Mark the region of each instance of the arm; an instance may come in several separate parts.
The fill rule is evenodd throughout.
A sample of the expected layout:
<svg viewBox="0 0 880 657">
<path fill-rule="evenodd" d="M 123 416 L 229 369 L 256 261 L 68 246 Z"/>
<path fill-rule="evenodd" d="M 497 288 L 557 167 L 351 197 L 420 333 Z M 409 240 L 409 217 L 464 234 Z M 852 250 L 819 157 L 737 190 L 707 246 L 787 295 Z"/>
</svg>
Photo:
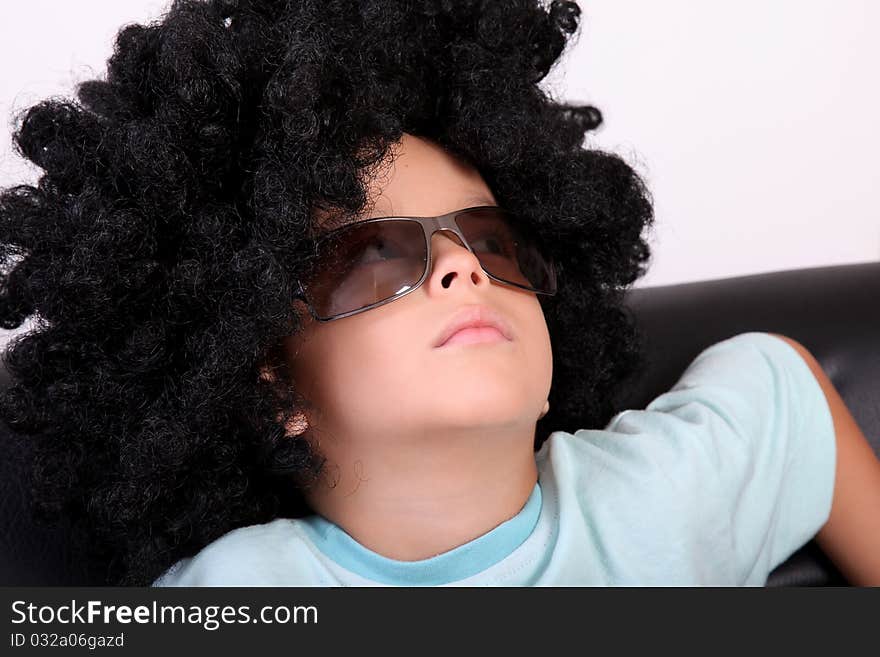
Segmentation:
<svg viewBox="0 0 880 657">
<path fill-rule="evenodd" d="M 773 333 L 777 337 L 786 341 L 803 357 L 818 381 L 829 404 L 836 436 L 836 448 L 837 454 L 832 505 L 829 519 L 816 535 L 816 541 L 851 584 L 862 586 L 880 586 L 880 462 L 839 394 L 813 355 L 798 342 L 785 336 Z"/>
</svg>

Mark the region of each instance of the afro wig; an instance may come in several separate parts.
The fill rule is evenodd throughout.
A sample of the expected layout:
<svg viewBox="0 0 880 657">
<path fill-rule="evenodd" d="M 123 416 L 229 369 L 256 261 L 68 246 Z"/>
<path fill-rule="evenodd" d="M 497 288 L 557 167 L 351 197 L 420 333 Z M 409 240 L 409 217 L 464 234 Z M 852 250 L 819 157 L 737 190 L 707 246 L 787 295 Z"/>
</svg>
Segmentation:
<svg viewBox="0 0 880 657">
<path fill-rule="evenodd" d="M 477 168 L 501 205 L 527 224 L 556 262 L 560 288 L 554 297 L 540 297 L 555 357 L 549 412 L 536 424 L 535 449 L 554 431 L 604 427 L 613 414 L 623 382 L 644 366 L 643 338 L 623 301 L 625 288 L 645 273 L 650 251 L 641 234 L 653 221 L 652 199 L 643 181 L 619 156 L 582 146 L 586 135 L 603 121 L 597 108 L 559 103 L 538 87 L 577 30 L 580 12 L 576 2 L 511 0 L 175 0 L 158 21 L 121 27 L 104 78 L 78 83 L 75 100 L 50 98 L 19 112 L 12 139 L 19 153 L 44 170 L 37 183 L 0 189 L 0 326 L 13 330 L 33 315 L 35 328 L 12 338 L 2 356 L 11 382 L 0 398 L 0 416 L 23 451 L 37 520 L 69 527 L 75 547 L 113 585 L 148 585 L 174 562 L 238 527 L 311 514 L 301 492 L 324 465 L 308 440 L 290 438 L 287 424 L 308 402 L 288 375 L 265 378 L 263 367 L 283 370 L 278 345 L 302 327 L 293 303 L 298 280 L 309 274 L 316 236 L 314 209 L 325 204 L 354 215 L 368 206 L 364 175 L 405 132 L 427 138 Z"/>
</svg>

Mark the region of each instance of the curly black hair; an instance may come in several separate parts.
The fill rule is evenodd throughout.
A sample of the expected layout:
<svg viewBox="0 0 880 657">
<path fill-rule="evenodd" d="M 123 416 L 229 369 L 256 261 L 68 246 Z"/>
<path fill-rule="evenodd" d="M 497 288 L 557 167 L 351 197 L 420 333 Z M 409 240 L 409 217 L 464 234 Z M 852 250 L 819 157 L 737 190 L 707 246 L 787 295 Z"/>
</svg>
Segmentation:
<svg viewBox="0 0 880 657">
<path fill-rule="evenodd" d="M 0 397 L 2 420 L 26 451 L 36 516 L 45 523 L 69 523 L 76 545 L 113 585 L 147 585 L 166 569 L 234 528 L 312 513 L 301 492 L 321 471 L 323 460 L 307 440 L 290 439 L 286 423 L 308 403 L 289 376 L 261 377 L 264 366 L 284 373 L 279 344 L 302 326 L 291 300 L 312 263 L 315 208 L 324 204 L 356 216 L 368 205 L 364 171 L 381 160 L 404 132 L 428 138 L 478 169 L 500 204 L 529 225 L 558 265 L 559 291 L 541 300 L 555 355 L 549 413 L 536 424 L 535 449 L 554 431 L 604 427 L 613 413 L 622 382 L 643 366 L 643 342 L 632 315 L 623 304 L 624 289 L 645 273 L 650 251 L 641 233 L 653 220 L 652 200 L 644 182 L 620 156 L 584 147 L 585 134 L 603 121 L 596 107 L 560 103 L 538 87 L 577 30 L 581 11 L 575 2 L 514 0 L 175 0 L 157 22 L 121 26 L 105 77 L 76 85 L 76 100 L 52 97 L 21 111 L 12 137 L 18 151 L 44 171 L 37 184 L 0 189 L 0 326 L 12 330 L 33 316 L 35 328 L 12 339 L 2 357 L 12 382 Z"/>
</svg>

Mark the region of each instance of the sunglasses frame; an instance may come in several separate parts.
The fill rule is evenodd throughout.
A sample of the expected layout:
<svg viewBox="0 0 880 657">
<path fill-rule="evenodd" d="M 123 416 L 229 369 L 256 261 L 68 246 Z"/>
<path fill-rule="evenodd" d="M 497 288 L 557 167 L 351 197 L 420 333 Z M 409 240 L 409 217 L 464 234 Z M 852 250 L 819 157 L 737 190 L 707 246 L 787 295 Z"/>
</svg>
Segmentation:
<svg viewBox="0 0 880 657">
<path fill-rule="evenodd" d="M 395 220 L 405 220 L 418 223 L 422 229 L 427 250 L 424 270 L 418 282 L 405 291 L 383 300 L 354 310 L 324 318 L 318 317 L 306 295 L 301 281 L 297 280 L 298 292 L 294 295 L 294 299 L 300 299 L 306 304 L 312 317 L 318 322 L 328 322 L 358 314 L 397 300 L 418 289 L 427 278 L 432 266 L 431 238 L 434 232 L 446 230 L 455 234 L 467 250 L 474 253 L 455 220 L 458 215 L 480 210 L 491 210 L 502 213 L 506 217 L 512 216 L 510 212 L 498 206 L 485 205 L 460 209 L 438 216 L 394 216 L 373 218 L 355 223 L 365 224 Z M 481 269 L 493 280 L 501 284 L 522 289 L 546 296 L 554 296 L 557 290 L 555 261 L 550 256 L 545 256 L 553 274 L 554 292 L 545 292 L 497 278 L 485 269 L 480 261 Z M 327 232 L 317 241 L 316 245 L 337 233 L 351 227 L 350 223 Z"/>
</svg>

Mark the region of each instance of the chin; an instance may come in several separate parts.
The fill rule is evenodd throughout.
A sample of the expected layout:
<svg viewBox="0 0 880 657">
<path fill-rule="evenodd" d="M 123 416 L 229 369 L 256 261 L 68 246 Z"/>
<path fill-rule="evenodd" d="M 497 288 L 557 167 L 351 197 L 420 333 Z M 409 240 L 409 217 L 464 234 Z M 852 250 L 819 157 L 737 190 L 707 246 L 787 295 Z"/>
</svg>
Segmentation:
<svg viewBox="0 0 880 657">
<path fill-rule="evenodd" d="M 528 400 L 523 399 L 521 395 L 503 394 L 497 394 L 493 395 L 486 391 L 481 394 L 471 394 L 470 390 L 460 389 L 453 394 L 447 395 L 438 405 L 442 406 L 442 412 L 449 424 L 459 424 L 463 427 L 479 425 L 497 425 L 512 424 L 518 422 L 522 413 L 522 409 L 528 405 Z"/>
</svg>

